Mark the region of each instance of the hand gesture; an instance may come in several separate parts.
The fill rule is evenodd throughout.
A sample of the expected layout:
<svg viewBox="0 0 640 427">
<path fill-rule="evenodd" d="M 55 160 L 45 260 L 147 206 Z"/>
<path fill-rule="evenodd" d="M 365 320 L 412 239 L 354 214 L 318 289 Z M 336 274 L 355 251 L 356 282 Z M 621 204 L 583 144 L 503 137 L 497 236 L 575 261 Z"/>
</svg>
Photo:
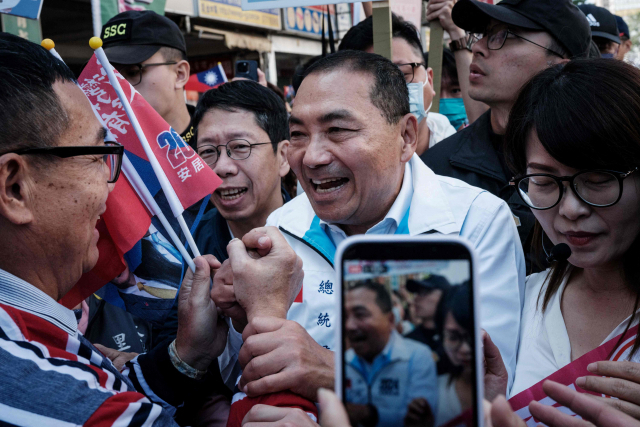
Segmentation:
<svg viewBox="0 0 640 427">
<path fill-rule="evenodd" d="M 465 31 L 455 25 L 452 19 L 452 10 L 457 0 L 430 0 L 427 5 L 427 9 L 426 18 L 428 21 L 439 20 L 444 30 L 448 32 L 452 40 L 456 40 L 465 36 Z"/>
<path fill-rule="evenodd" d="M 404 421 L 404 427 L 432 427 L 434 424 L 434 417 L 433 412 L 428 402 L 425 398 L 415 398 L 409 403 L 406 415 Z"/>
<path fill-rule="evenodd" d="M 214 273 L 221 265 L 213 255 L 205 255 L 194 259 L 196 269 L 195 273 L 189 269 L 184 278 L 178 296 L 178 328 L 176 342 L 176 349 L 180 358 L 190 366 L 199 370 L 207 370 L 212 361 L 224 351 L 228 329 L 226 323 L 218 320 L 218 314 L 214 303 L 210 297 L 209 291 L 211 282 L 211 278 Z"/>
<path fill-rule="evenodd" d="M 334 385 L 334 353 L 320 346 L 298 322 L 270 317 L 257 318 L 250 321 L 243 333 L 244 343 L 239 354 L 239 361 L 244 370 L 238 387 L 251 397 L 286 390 L 290 390 L 312 401 L 317 401 L 317 392 L 320 387 L 332 389 Z"/>
<path fill-rule="evenodd" d="M 489 335 L 486 331 L 482 330 L 483 351 L 485 372 L 484 378 L 485 392 L 485 399 L 491 402 L 499 395 L 506 395 L 506 391 L 508 384 L 508 374 L 498 348 L 492 341 Z"/>
<path fill-rule="evenodd" d="M 238 304 L 246 311 L 248 321 L 257 316 L 270 316 L 285 319 L 289 308 L 300 291 L 304 274 L 302 270 L 302 261 L 296 254 L 276 227 L 263 227 L 251 231 L 244 236 L 242 240 L 235 239 L 230 242 L 227 248 L 229 259 L 233 273 L 233 290 Z"/>
<path fill-rule="evenodd" d="M 589 371 L 600 376 L 589 376 L 578 378 L 575 383 L 580 388 L 613 397 L 618 399 L 605 398 L 603 397 L 594 397 L 602 402 L 627 414 L 636 419 L 640 419 L 640 364 L 627 361 L 602 361 L 590 364 L 587 368 Z"/>
</svg>

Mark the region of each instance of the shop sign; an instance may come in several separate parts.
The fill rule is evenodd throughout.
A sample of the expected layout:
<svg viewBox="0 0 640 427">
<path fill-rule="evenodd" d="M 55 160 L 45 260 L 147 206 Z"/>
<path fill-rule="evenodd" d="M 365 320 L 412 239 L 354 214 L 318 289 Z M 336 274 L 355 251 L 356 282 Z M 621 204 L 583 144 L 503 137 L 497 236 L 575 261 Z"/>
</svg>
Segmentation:
<svg viewBox="0 0 640 427">
<path fill-rule="evenodd" d="M 2 31 L 13 34 L 35 43 L 40 44 L 42 37 L 40 23 L 38 20 L 24 18 L 24 17 L 2 14 Z"/>
<path fill-rule="evenodd" d="M 199 12 L 200 17 L 242 24 L 257 27 L 277 30 L 281 30 L 280 14 L 280 10 L 276 8 L 260 7 L 259 10 L 243 11 L 241 4 L 241 0 L 198 0 Z"/>
<path fill-rule="evenodd" d="M 143 11 L 144 10 L 150 10 L 164 16 L 164 13 L 166 0 L 98 0 L 100 4 L 100 15 L 101 25 L 104 25 L 110 19 L 119 13 L 131 10 Z"/>
<path fill-rule="evenodd" d="M 326 6 L 314 6 L 304 7 L 301 6 L 297 7 L 289 7 L 283 10 L 284 29 L 287 31 L 312 36 L 321 37 L 322 33 L 322 26 L 323 8 L 325 11 L 324 15 L 325 25 L 325 32 L 328 36 L 328 26 L 326 10 Z M 332 28 L 337 32 L 337 25 L 333 6 L 329 6 L 332 23 Z"/>
</svg>

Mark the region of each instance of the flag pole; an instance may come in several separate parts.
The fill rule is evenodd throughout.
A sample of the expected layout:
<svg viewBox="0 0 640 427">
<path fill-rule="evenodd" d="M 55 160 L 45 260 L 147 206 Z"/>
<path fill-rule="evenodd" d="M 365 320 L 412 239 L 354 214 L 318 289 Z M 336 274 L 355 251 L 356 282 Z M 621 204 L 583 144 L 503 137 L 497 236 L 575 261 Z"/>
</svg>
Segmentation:
<svg viewBox="0 0 640 427">
<path fill-rule="evenodd" d="M 102 40 L 97 37 L 91 37 L 89 44 L 94 51 L 98 60 L 105 70 L 110 83 L 116 92 L 126 113 L 130 120 L 135 132 L 138 137 L 157 178 L 163 190 L 175 218 L 176 217 L 181 228 L 186 237 L 193 254 L 196 258 L 201 255 L 195 243 L 188 227 L 182 216 L 184 209 L 181 203 L 162 168 L 157 160 L 137 119 L 121 87 L 117 77 L 114 72 L 102 48 Z"/>
<path fill-rule="evenodd" d="M 133 165 L 124 153 L 122 168 L 123 172 L 130 183 L 149 211 L 158 218 L 164 227 L 172 241 L 179 251 L 193 272 L 195 272 L 195 265 L 191 257 L 164 215 L 159 206 L 149 191 Z"/>
<path fill-rule="evenodd" d="M 193 272 L 195 272 L 195 265 L 191 257 L 171 226 L 157 203 L 147 188 L 146 185 L 126 155 L 124 153 L 122 168 L 123 172 L 138 195 L 152 215 L 157 217 L 169 235 L 172 241 L 181 254 L 184 259 Z M 45 48 L 55 57 L 61 61 L 64 62 L 55 49 L 55 43 L 50 39 L 44 39 L 41 44 Z M 105 124 L 97 112 L 91 108 L 102 126 L 106 128 Z"/>
</svg>

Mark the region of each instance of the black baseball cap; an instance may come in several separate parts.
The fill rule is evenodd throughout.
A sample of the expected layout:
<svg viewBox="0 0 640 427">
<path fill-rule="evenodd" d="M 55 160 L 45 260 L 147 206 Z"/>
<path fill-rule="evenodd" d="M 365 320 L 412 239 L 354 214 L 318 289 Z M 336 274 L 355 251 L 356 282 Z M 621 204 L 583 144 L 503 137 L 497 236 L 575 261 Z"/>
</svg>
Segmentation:
<svg viewBox="0 0 640 427">
<path fill-rule="evenodd" d="M 408 279 L 406 283 L 406 288 L 409 292 L 416 293 L 423 289 L 430 291 L 441 290 L 445 291 L 451 286 L 448 280 L 444 277 L 440 275 L 432 275 L 422 280 Z"/>
<path fill-rule="evenodd" d="M 485 31 L 491 19 L 522 28 L 527 29 L 547 32 L 563 45 L 572 57 L 587 57 L 591 40 L 591 34 L 590 27 L 583 13 L 569 0 L 504 0 L 496 5 L 480 2 L 476 0 L 459 0 L 452 9 L 452 17 L 455 24 L 461 28 L 473 33 L 481 33 Z"/>
<path fill-rule="evenodd" d="M 624 21 L 622 17 L 615 15 L 614 16 L 616 19 L 618 29 L 619 33 L 619 37 L 626 37 L 628 40 L 630 37 L 629 28 L 625 21 Z"/>
<path fill-rule="evenodd" d="M 606 9 L 590 4 L 584 4 L 579 6 L 580 10 L 584 13 L 591 28 L 592 37 L 597 37 L 604 38 L 619 44 L 621 43 L 616 20 L 614 15 Z"/>
<path fill-rule="evenodd" d="M 162 47 L 169 47 L 177 49 L 186 54 L 186 44 L 182 33 L 177 25 L 168 18 L 151 11 L 127 11 L 119 14 L 110 19 L 102 28 L 101 36 L 105 53 L 110 62 L 121 64 L 135 64 L 143 62 L 152 56 Z"/>
</svg>

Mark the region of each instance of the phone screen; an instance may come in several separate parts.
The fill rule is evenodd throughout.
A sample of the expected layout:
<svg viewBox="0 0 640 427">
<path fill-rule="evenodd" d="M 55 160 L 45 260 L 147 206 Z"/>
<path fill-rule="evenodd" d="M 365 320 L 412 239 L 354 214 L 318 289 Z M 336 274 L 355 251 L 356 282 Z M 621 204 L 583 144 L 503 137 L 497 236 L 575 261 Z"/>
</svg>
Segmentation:
<svg viewBox="0 0 640 427">
<path fill-rule="evenodd" d="M 407 246 L 398 245 L 394 252 L 392 243 L 388 243 L 382 252 L 369 245 L 365 255 L 355 247 L 347 252 L 342 262 L 343 339 L 342 348 L 342 395 L 353 426 L 476 426 L 476 383 L 475 332 L 473 306 L 471 257 L 462 244 L 457 252 L 454 245 L 444 245 L 442 250 L 406 250 Z M 416 254 L 433 254 L 436 259 L 407 259 Z M 384 251 L 390 259 L 371 259 L 385 256 Z"/>
</svg>

